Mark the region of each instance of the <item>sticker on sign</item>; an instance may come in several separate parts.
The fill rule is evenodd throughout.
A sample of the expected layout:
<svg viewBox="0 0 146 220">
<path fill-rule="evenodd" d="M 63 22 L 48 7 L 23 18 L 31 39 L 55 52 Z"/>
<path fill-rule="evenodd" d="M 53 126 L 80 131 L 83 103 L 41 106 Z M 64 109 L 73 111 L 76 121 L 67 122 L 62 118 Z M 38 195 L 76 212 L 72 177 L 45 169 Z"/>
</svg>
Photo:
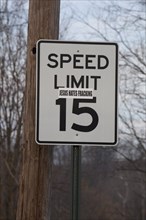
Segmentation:
<svg viewBox="0 0 146 220">
<path fill-rule="evenodd" d="M 118 85 L 118 47 L 116 43 L 79 42 L 44 40 L 39 40 L 37 43 L 37 60 L 36 65 L 37 69 L 36 74 L 37 74 L 36 91 L 36 140 L 38 144 L 63 144 L 79 145 L 83 144 L 94 145 L 115 145 L 117 142 L 117 107 Z"/>
<path fill-rule="evenodd" d="M 80 97 L 80 99 L 85 98 L 85 99 L 89 98 L 93 98 L 93 89 L 75 89 L 63 88 L 59 88 L 59 98 L 73 98 L 71 99 L 75 98 L 79 99 Z"/>
</svg>

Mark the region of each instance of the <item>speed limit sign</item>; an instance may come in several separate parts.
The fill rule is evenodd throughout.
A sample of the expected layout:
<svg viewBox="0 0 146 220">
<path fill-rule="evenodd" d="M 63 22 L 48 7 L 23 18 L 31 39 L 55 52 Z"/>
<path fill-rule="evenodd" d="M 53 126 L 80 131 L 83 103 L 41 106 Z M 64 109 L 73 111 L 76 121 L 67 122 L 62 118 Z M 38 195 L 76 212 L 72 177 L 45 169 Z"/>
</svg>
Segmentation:
<svg viewBox="0 0 146 220">
<path fill-rule="evenodd" d="M 118 47 L 116 43 L 79 42 L 44 40 L 39 40 L 37 43 L 37 65 L 36 102 L 36 140 L 38 144 L 63 144 L 79 145 L 83 144 L 94 145 L 115 145 L 117 142 L 117 99 L 118 81 L 117 77 L 118 55 Z"/>
</svg>

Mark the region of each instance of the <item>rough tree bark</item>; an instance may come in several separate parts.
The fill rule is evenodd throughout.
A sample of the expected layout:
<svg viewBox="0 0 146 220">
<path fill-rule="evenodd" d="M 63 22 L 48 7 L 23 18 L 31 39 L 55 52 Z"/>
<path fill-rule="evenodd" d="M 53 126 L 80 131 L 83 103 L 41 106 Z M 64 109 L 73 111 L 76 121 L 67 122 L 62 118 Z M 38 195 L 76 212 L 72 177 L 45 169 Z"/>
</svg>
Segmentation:
<svg viewBox="0 0 146 220">
<path fill-rule="evenodd" d="M 51 176 L 52 154 L 53 146 L 40 146 L 35 143 L 35 83 L 36 85 L 35 72 L 36 58 L 32 51 L 38 39 L 57 39 L 59 31 L 59 22 L 60 0 L 30 0 L 29 5 L 29 15 L 28 38 L 28 43 L 27 66 L 26 83 L 25 102 L 24 125 L 24 138 L 23 151 L 22 172 L 20 178 L 20 186 L 18 203 L 17 214 L 17 220 L 46 220 L 50 219 L 50 199 Z"/>
</svg>

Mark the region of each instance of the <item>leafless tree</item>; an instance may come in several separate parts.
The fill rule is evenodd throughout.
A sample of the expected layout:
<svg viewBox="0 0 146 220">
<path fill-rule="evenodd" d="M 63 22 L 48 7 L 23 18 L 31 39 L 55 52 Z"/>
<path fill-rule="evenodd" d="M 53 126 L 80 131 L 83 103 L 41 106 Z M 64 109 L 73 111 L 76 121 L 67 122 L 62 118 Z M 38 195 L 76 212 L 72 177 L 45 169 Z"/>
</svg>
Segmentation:
<svg viewBox="0 0 146 220">
<path fill-rule="evenodd" d="M 13 1 L 3 0 L 0 4 L 0 104 L 0 170 L 1 181 L 0 194 L 0 219 L 15 219 L 16 208 L 17 200 L 18 180 L 20 164 L 21 159 L 20 155 L 22 139 L 22 126 L 23 104 L 23 97 L 25 81 L 26 49 L 26 28 L 27 24 L 26 19 L 26 10 L 25 5 L 26 1 L 16 1 L 18 0 Z"/>
<path fill-rule="evenodd" d="M 117 176 L 119 176 L 125 187 L 125 191 L 127 200 L 121 199 L 125 207 L 127 207 L 128 202 L 132 197 L 132 192 L 134 192 L 134 196 L 136 196 L 138 191 L 138 186 L 140 187 L 140 191 L 139 195 L 141 207 L 140 208 L 141 218 L 137 216 L 137 219 L 145 219 L 145 208 L 146 197 L 142 195 L 145 194 L 146 170 L 146 129 L 145 125 L 146 121 L 146 108 L 145 97 L 146 93 L 145 89 L 146 65 L 145 31 L 146 27 L 146 17 L 145 12 L 146 8 L 145 1 L 136 2 L 130 1 L 125 2 L 119 1 L 95 1 L 91 1 L 88 9 L 88 13 L 86 14 L 81 10 L 76 14 L 77 8 L 73 10 L 76 15 L 76 21 L 85 28 L 84 35 L 86 39 L 98 41 L 113 42 L 117 42 L 119 45 L 119 145 L 113 148 L 113 153 L 115 152 L 112 163 L 117 160 L 115 171 Z M 122 210 L 121 215 L 126 219 L 130 219 L 130 214 L 128 214 L 128 208 L 125 208 L 126 211 Z M 85 156 L 92 154 L 90 149 L 85 149 Z M 135 181 L 133 186 L 133 190 L 131 186 L 132 181 Z M 90 156 L 94 159 L 95 154 Z M 102 171 L 103 165 L 101 164 L 100 165 Z M 120 196 L 124 198 L 124 193 Z M 122 187 L 119 188 L 119 194 Z M 98 163 L 102 163 L 100 158 L 100 162 Z"/>
<path fill-rule="evenodd" d="M 82 23 L 87 30 L 86 37 L 91 38 L 97 41 L 116 42 L 119 44 L 119 117 L 119 121 L 120 139 L 126 142 L 133 142 L 133 145 L 138 146 L 140 150 L 145 154 L 146 143 L 145 136 L 145 125 L 146 121 L 145 114 L 146 116 L 145 107 L 145 70 L 146 66 L 145 53 L 145 33 L 146 23 L 145 10 L 141 7 L 140 3 L 133 2 L 123 3 L 119 1 L 115 2 L 116 1 L 109 1 L 105 4 L 106 3 L 96 2 L 92 1 L 90 7 L 89 13 L 85 17 L 85 15 L 81 10 L 76 17 L 77 21 Z"/>
</svg>

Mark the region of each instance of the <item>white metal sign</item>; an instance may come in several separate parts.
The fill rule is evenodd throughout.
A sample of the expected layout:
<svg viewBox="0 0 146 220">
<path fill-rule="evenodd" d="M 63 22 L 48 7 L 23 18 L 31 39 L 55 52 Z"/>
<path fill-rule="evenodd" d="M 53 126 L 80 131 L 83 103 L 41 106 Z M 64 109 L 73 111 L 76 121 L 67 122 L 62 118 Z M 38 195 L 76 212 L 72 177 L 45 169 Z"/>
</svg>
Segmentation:
<svg viewBox="0 0 146 220">
<path fill-rule="evenodd" d="M 70 42 L 46 40 L 40 40 L 37 44 L 37 86 L 36 125 L 36 141 L 40 144 L 67 144 L 78 145 L 82 144 L 95 145 L 115 145 L 117 142 L 117 91 L 118 81 L 117 72 L 118 46 L 114 43 L 79 42 Z"/>
</svg>

